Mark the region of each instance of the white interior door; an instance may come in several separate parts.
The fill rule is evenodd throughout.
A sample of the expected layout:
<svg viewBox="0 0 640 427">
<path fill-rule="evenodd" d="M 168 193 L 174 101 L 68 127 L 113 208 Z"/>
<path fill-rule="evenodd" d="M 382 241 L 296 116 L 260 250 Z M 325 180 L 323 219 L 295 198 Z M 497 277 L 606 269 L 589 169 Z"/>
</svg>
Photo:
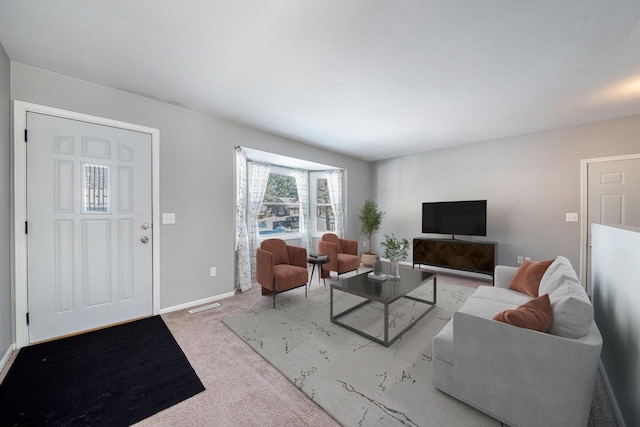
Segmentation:
<svg viewBox="0 0 640 427">
<path fill-rule="evenodd" d="M 590 274 L 591 256 L 591 223 L 623 225 L 640 227 L 640 158 L 625 159 L 593 162 L 588 164 L 587 176 L 587 234 L 587 292 L 591 292 Z"/>
<path fill-rule="evenodd" d="M 29 339 L 31 343 L 149 315 L 153 310 L 152 257 L 152 210 L 151 135 L 139 132 L 36 113 L 27 112 L 28 141 L 27 146 L 27 293 L 29 320 Z"/>
</svg>

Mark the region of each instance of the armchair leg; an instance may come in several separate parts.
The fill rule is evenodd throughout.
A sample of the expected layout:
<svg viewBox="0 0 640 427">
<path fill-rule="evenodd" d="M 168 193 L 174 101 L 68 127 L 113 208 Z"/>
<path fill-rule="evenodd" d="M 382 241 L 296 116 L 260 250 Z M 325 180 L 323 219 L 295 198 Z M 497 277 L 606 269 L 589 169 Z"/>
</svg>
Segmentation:
<svg viewBox="0 0 640 427">
<path fill-rule="evenodd" d="M 275 308 L 275 297 L 276 293 L 274 290 L 273 295 L 273 308 Z"/>
</svg>

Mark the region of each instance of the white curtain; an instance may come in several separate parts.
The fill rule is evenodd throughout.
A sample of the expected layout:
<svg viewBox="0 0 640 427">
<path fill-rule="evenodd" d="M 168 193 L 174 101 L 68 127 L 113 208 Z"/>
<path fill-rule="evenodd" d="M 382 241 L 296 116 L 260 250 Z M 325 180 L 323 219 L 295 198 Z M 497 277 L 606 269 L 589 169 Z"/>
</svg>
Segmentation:
<svg viewBox="0 0 640 427">
<path fill-rule="evenodd" d="M 246 156 L 240 147 L 236 147 L 236 227 L 236 277 L 235 288 L 244 292 L 252 287 L 249 242 L 247 232 L 246 214 L 247 206 L 247 160 Z"/>
<path fill-rule="evenodd" d="M 256 278 L 256 251 L 260 244 L 258 221 L 259 211 L 262 204 L 270 172 L 270 165 L 253 162 L 248 162 L 248 189 L 247 212 L 247 231 L 249 243 L 249 248 L 251 268 L 251 277 Z"/>
<path fill-rule="evenodd" d="M 299 230 L 301 234 L 301 241 L 300 246 L 307 249 L 307 253 L 311 253 L 311 240 L 309 216 L 309 175 L 308 171 L 302 170 L 295 170 L 294 173 L 298 193 L 298 197 L 300 205 L 299 226 Z"/>
<path fill-rule="evenodd" d="M 344 231 L 343 218 L 344 212 L 343 195 L 342 191 L 343 187 L 343 170 L 333 170 L 327 172 L 327 183 L 329 195 L 335 219 L 335 232 L 340 238 L 344 238 Z"/>
</svg>

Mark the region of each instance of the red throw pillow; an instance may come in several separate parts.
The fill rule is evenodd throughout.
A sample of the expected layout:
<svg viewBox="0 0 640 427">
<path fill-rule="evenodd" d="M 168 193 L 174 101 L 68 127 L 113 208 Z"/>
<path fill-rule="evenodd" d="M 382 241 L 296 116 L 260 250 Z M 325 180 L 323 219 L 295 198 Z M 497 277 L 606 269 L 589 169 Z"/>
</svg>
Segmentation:
<svg viewBox="0 0 640 427">
<path fill-rule="evenodd" d="M 553 261 L 553 260 L 535 262 L 528 260 L 524 260 L 514 276 L 509 286 L 509 289 L 524 293 L 533 297 L 537 297 L 541 279 L 544 274 Z"/>
<path fill-rule="evenodd" d="M 552 308 L 548 293 L 525 303 L 513 310 L 506 310 L 495 315 L 493 319 L 502 322 L 516 326 L 530 329 L 542 332 L 546 332 L 549 328 L 552 322 L 553 316 Z"/>
</svg>

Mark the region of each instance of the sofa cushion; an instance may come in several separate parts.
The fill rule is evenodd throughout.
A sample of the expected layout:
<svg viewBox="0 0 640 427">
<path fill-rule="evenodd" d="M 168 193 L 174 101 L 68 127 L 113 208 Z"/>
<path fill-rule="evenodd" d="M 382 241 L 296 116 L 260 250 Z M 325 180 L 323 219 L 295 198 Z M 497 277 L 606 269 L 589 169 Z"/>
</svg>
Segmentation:
<svg viewBox="0 0 640 427">
<path fill-rule="evenodd" d="M 582 286 L 572 280 L 565 280 L 561 285 L 550 294 L 550 299 L 553 311 L 553 320 L 549 332 L 552 334 L 569 338 L 579 338 L 587 334 L 593 322 L 593 306 Z"/>
<path fill-rule="evenodd" d="M 551 264 L 542 277 L 538 291 L 540 295 L 547 293 L 550 294 L 567 280 L 570 280 L 579 284 L 578 278 L 569 260 L 562 256 L 558 256 Z"/>
<path fill-rule="evenodd" d="M 285 264 L 289 264 L 289 259 L 287 247 L 285 240 L 274 238 L 272 239 L 267 239 L 262 242 L 261 247 L 264 250 L 271 253 L 273 256 L 273 261 L 274 265 Z"/>
<path fill-rule="evenodd" d="M 498 313 L 505 310 L 518 308 L 518 305 L 505 302 L 472 297 L 468 299 L 458 311 L 466 313 L 475 316 L 487 319 L 491 319 Z"/>
<path fill-rule="evenodd" d="M 509 285 L 509 289 L 524 293 L 533 297 L 537 297 L 539 294 L 539 286 L 542 278 L 546 271 L 553 262 L 553 260 L 535 262 L 525 259 L 512 279 Z"/>
<path fill-rule="evenodd" d="M 546 332 L 551 324 L 553 313 L 548 293 L 543 295 L 525 303 L 514 310 L 506 310 L 495 315 L 492 319 L 505 323 L 524 328 L 535 330 L 541 332 Z"/>
<path fill-rule="evenodd" d="M 308 272 L 307 268 L 286 264 L 274 265 L 274 285 L 276 291 L 285 291 L 299 286 L 306 285 L 308 278 Z"/>
<path fill-rule="evenodd" d="M 531 296 L 515 291 L 504 288 L 500 288 L 488 285 L 480 285 L 470 298 L 476 298 L 490 300 L 510 304 L 516 307 L 532 299 Z"/>
<path fill-rule="evenodd" d="M 338 253 L 337 255 L 338 265 L 338 269 L 340 273 L 355 270 L 359 268 L 361 261 L 359 257 L 357 256 L 344 253 Z"/>
<path fill-rule="evenodd" d="M 335 234 L 331 233 L 327 233 L 322 236 L 322 240 L 328 242 L 336 244 L 338 253 L 343 253 L 342 247 L 341 244 L 339 237 Z"/>
</svg>

